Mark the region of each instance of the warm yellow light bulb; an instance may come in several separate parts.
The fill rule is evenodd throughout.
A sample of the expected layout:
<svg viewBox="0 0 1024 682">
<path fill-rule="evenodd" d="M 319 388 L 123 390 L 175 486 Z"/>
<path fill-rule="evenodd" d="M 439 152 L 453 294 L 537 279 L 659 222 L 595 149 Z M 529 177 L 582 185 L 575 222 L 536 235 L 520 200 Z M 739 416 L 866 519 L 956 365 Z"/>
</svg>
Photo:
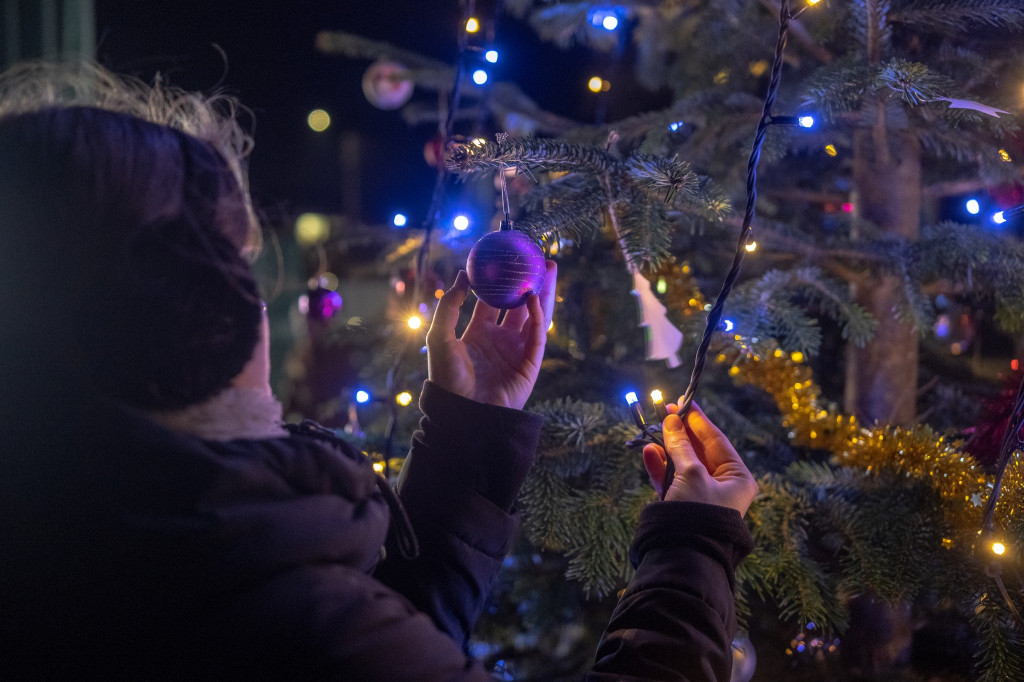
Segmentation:
<svg viewBox="0 0 1024 682">
<path fill-rule="evenodd" d="M 588 85 L 588 89 L 592 92 L 596 93 L 602 90 L 603 83 L 603 79 L 597 76 L 589 78 Z"/>
<path fill-rule="evenodd" d="M 650 395 L 652 400 L 655 404 L 659 404 L 663 402 L 663 396 L 661 391 L 657 389 L 652 390 Z"/>
<path fill-rule="evenodd" d="M 547 328 L 548 333 L 554 331 L 555 326 L 553 320 L 549 323 L 548 330 Z"/>
<path fill-rule="evenodd" d="M 472 144 L 479 147 L 482 146 L 486 145 L 486 140 L 483 138 L 477 137 L 472 140 Z"/>
<path fill-rule="evenodd" d="M 478 19 L 474 17 L 470 17 L 467 21 L 465 26 L 465 30 L 469 33 L 476 33 L 480 28 L 480 24 Z"/>
<path fill-rule="evenodd" d="M 795 351 L 790 356 L 793 362 L 799 363 L 803 362 L 804 358 L 804 354 L 799 351 Z"/>
<path fill-rule="evenodd" d="M 1001 555 L 1005 553 L 1006 549 L 1005 545 L 1000 542 L 994 542 L 991 547 L 993 552 L 998 555 Z"/>
<path fill-rule="evenodd" d="M 422 319 L 417 315 L 411 315 L 408 320 L 407 323 L 410 329 L 417 330 L 422 326 Z"/>
<path fill-rule="evenodd" d="M 999 149 L 998 153 L 1000 157 L 1003 162 L 1011 162 L 1012 159 L 1009 153 L 1004 149 Z"/>
<path fill-rule="evenodd" d="M 374 462 L 372 465 L 373 470 L 378 473 L 383 473 L 384 469 L 384 464 L 381 462 Z"/>
<path fill-rule="evenodd" d="M 397 394 L 395 399 L 398 404 L 402 406 L 407 406 L 411 403 L 413 398 L 410 392 L 404 391 L 398 394 Z"/>
<path fill-rule="evenodd" d="M 812 5 L 811 6 L 818 4 L 819 1 L 820 3 L 820 0 L 808 0 L 808 5 Z"/>
<path fill-rule="evenodd" d="M 827 155 L 831 157 L 837 156 L 838 152 L 836 147 L 831 144 L 827 144 L 824 149 Z"/>
<path fill-rule="evenodd" d="M 745 246 L 746 251 L 750 252 L 754 252 L 756 250 L 757 246 L 757 242 L 755 241 L 749 241 Z"/>
</svg>

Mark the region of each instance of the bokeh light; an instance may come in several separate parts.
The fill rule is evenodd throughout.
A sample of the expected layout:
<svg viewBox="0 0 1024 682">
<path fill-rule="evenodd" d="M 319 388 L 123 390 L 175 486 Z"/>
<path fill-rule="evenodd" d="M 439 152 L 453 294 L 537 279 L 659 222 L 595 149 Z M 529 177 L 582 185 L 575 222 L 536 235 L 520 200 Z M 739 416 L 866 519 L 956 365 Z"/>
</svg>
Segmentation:
<svg viewBox="0 0 1024 682">
<path fill-rule="evenodd" d="M 309 127 L 316 132 L 323 132 L 330 126 L 331 120 L 330 116 L 324 109 L 315 109 L 308 114 L 307 121 Z"/>
</svg>

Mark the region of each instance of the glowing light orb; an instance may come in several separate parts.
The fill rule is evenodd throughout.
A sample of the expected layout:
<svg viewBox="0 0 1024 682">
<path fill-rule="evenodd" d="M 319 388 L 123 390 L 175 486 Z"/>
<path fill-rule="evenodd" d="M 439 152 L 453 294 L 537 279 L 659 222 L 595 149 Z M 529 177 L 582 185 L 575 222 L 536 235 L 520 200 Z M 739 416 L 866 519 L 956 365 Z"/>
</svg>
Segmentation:
<svg viewBox="0 0 1024 682">
<path fill-rule="evenodd" d="M 328 113 L 322 109 L 315 109 L 307 116 L 307 122 L 310 128 L 316 132 L 324 132 L 330 125 L 331 119 Z"/>
<path fill-rule="evenodd" d="M 412 401 L 413 397 L 411 393 L 407 391 L 404 391 L 396 395 L 395 399 L 398 404 L 402 406 L 408 406 Z"/>
<path fill-rule="evenodd" d="M 461 214 L 456 216 L 453 220 L 453 227 L 457 230 L 462 231 L 466 230 L 469 226 L 470 222 L 468 217 Z"/>
<path fill-rule="evenodd" d="M 363 390 L 358 390 L 355 394 L 355 398 L 357 403 L 364 404 L 370 401 L 371 395 L 367 391 Z"/>
<path fill-rule="evenodd" d="M 305 213 L 298 216 L 294 228 L 295 239 L 301 246 L 310 246 L 324 241 L 329 237 L 330 231 L 330 223 L 328 217 L 322 214 L 316 213 Z"/>
<path fill-rule="evenodd" d="M 396 213 L 393 218 L 393 224 L 397 227 L 404 227 L 408 221 L 407 216 L 401 213 Z"/>
</svg>

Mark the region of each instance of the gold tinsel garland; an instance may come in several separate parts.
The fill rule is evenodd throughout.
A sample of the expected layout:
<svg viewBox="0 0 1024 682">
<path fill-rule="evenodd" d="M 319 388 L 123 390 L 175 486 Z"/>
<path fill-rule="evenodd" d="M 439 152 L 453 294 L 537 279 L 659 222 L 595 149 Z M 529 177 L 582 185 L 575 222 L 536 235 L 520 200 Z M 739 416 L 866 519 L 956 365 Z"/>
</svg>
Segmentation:
<svg viewBox="0 0 1024 682">
<path fill-rule="evenodd" d="M 719 363 L 730 363 L 729 373 L 738 384 L 753 384 L 765 390 L 776 403 L 791 442 L 797 446 L 831 451 L 837 465 L 862 470 L 868 475 L 883 472 L 926 481 L 940 493 L 949 525 L 956 530 L 956 537 L 944 539 L 943 545 L 952 548 L 955 544 L 975 549 L 981 536 L 984 506 L 992 492 L 994 477 L 963 449 L 961 442 L 948 439 L 926 425 L 906 427 L 886 425 L 862 426 L 855 417 L 842 414 L 833 405 L 824 403 L 801 352 L 792 353 L 737 335 L 728 336 L 726 348 L 716 358 Z M 1015 453 L 1006 470 L 996 514 L 997 524 L 1004 529 L 1021 516 L 1024 499 L 1024 470 L 1019 453 Z M 997 538 L 1006 547 L 1006 538 Z"/>
</svg>

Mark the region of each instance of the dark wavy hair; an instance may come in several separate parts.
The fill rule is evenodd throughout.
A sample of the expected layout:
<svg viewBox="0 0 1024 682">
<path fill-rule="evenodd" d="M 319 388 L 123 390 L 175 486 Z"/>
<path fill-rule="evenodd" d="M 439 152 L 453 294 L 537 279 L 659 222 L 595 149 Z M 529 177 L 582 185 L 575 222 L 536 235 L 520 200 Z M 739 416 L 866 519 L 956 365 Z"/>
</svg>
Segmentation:
<svg viewBox="0 0 1024 682">
<path fill-rule="evenodd" d="M 33 375 L 61 373 L 60 386 L 89 388 L 146 410 L 170 410 L 201 402 L 227 387 L 248 361 L 257 342 L 263 304 L 246 258 L 255 245 L 258 228 L 247 191 L 243 161 L 251 143 L 235 121 L 233 104 L 218 107 L 215 99 L 117 77 L 95 66 L 40 63 L 22 66 L 0 77 L 0 265 L 0 328 L 4 337 L 0 363 L 20 365 L 13 374 L 31 382 Z"/>
</svg>

